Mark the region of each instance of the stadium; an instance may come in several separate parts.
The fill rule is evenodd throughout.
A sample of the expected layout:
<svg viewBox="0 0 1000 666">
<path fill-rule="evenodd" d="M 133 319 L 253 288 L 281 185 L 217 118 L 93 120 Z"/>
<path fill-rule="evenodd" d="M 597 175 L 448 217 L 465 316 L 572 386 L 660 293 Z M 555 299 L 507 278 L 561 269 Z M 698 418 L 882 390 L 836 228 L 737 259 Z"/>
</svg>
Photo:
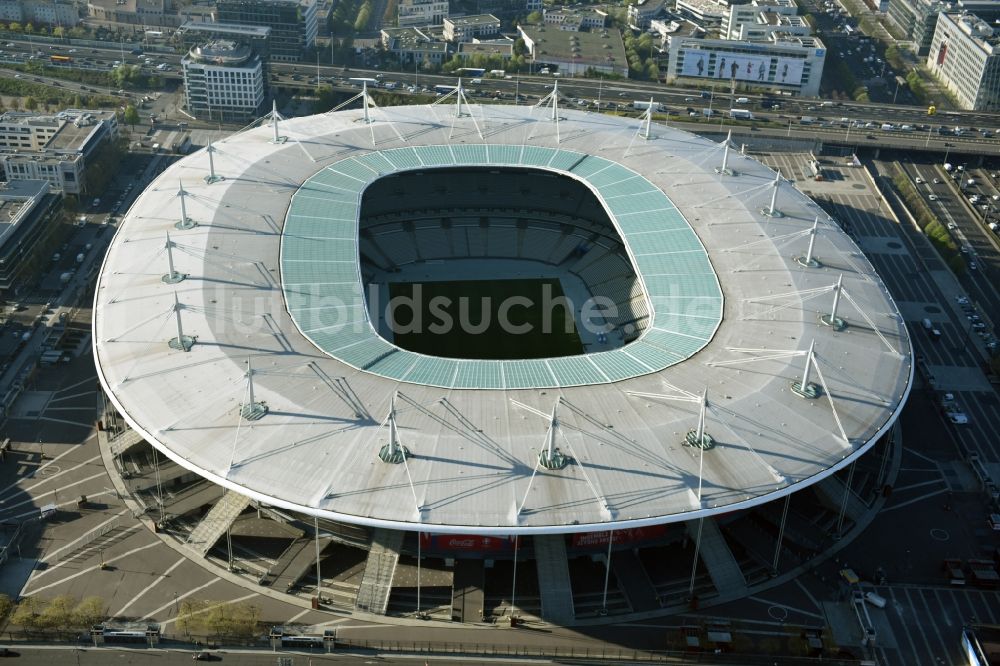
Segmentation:
<svg viewBox="0 0 1000 666">
<path fill-rule="evenodd" d="M 565 625 L 611 615 L 666 612 L 700 600 L 730 600 L 817 555 L 848 529 L 882 485 L 896 420 L 913 382 L 908 330 L 882 282 L 852 239 L 795 185 L 732 147 L 651 121 L 563 109 L 555 92 L 535 107 L 469 105 L 460 89 L 436 105 L 351 109 L 286 120 L 278 115 L 172 164 L 140 197 L 123 220 L 102 267 L 95 303 L 94 352 L 109 406 L 105 422 L 117 472 L 156 524 L 199 556 L 239 569 L 259 585 L 316 597 L 319 604 L 380 614 L 424 614 L 463 623 L 515 613 Z"/>
</svg>

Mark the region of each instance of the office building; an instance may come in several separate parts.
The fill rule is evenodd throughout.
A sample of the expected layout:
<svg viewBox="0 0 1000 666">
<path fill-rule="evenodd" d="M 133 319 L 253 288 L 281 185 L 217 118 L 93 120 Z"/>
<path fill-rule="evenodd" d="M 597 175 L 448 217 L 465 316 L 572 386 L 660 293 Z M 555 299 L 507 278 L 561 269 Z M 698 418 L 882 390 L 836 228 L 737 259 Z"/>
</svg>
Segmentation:
<svg viewBox="0 0 1000 666">
<path fill-rule="evenodd" d="M 58 243 L 61 217 L 61 197 L 52 191 L 48 182 L 37 180 L 16 180 L 0 183 L 0 293 L 5 298 L 13 297 L 33 282 L 48 264 L 47 258 Z"/>
<path fill-rule="evenodd" d="M 76 4 L 62 0 L 49 1 L 33 0 L 0 0 L 0 20 L 27 23 L 41 24 L 57 26 L 75 26 L 80 20 L 79 11 Z"/>
<path fill-rule="evenodd" d="M 712 81 L 743 90 L 786 92 L 807 97 L 818 96 L 825 59 L 826 49 L 818 39 L 780 32 L 771 32 L 764 41 L 754 42 L 672 36 L 667 38 L 669 59 L 666 74 L 668 84 L 684 79 L 699 85 Z"/>
<path fill-rule="evenodd" d="M 573 31 L 545 30 L 544 26 L 526 25 L 519 25 L 517 29 L 520 36 L 524 41 L 536 69 L 547 66 L 556 69 L 563 75 L 581 75 L 590 70 L 601 73 L 628 76 L 628 65 L 621 33 L 617 30 Z"/>
<path fill-rule="evenodd" d="M 607 13 L 602 9 L 598 8 L 580 9 L 551 9 L 543 10 L 543 20 L 546 25 L 556 27 L 561 30 L 574 32 L 582 30 L 603 29 L 607 21 Z"/>
<path fill-rule="evenodd" d="M 85 191 L 85 171 L 88 161 L 104 143 L 116 136 L 118 128 L 116 115 L 110 111 L 70 109 L 56 114 L 40 114 L 33 112 L 6 112 L 0 116 L 0 164 L 8 180 L 45 180 L 53 191 L 68 194 L 79 194 Z"/>
<path fill-rule="evenodd" d="M 488 14 L 449 18 L 445 18 L 443 22 L 445 40 L 455 43 L 470 42 L 474 40 L 495 38 L 500 35 L 501 21 L 495 16 Z"/>
<path fill-rule="evenodd" d="M 270 58 L 277 61 L 294 61 L 303 59 L 310 48 L 314 47 L 318 30 L 316 0 L 217 0 L 216 20 L 221 23 L 270 27 Z"/>
<path fill-rule="evenodd" d="M 396 55 L 402 64 L 421 64 L 426 63 L 439 64 L 445 61 L 448 55 L 448 43 L 437 40 L 426 31 L 415 27 L 401 27 L 399 28 L 382 28 L 381 33 L 381 43 L 384 50 Z"/>
<path fill-rule="evenodd" d="M 968 110 L 987 111 L 1000 111 L 1000 37 L 994 28 L 974 14 L 945 12 L 939 16 L 926 64 L 930 70 L 956 99 L 960 108 Z"/>
<path fill-rule="evenodd" d="M 782 32 L 802 36 L 810 36 L 810 26 L 798 14 L 798 8 L 794 0 L 752 0 L 751 4 L 734 5 L 729 8 L 729 15 L 722 36 L 731 40 L 765 41 L 771 32 Z"/>
<path fill-rule="evenodd" d="M 449 14 L 449 4 L 447 0 L 400 0 L 397 9 L 397 27 L 419 27 L 442 24 Z"/>
<path fill-rule="evenodd" d="M 229 40 L 216 40 L 193 48 L 181 61 L 185 86 L 185 96 L 188 112 L 199 118 L 222 121 L 247 121 L 259 117 L 266 102 L 263 69 L 260 57 L 247 45 Z"/>
<path fill-rule="evenodd" d="M 891 21 L 904 36 L 904 42 L 909 42 L 917 54 L 925 55 L 929 52 L 939 13 L 950 8 L 947 3 L 936 0 L 889 0 L 887 15 Z"/>
</svg>

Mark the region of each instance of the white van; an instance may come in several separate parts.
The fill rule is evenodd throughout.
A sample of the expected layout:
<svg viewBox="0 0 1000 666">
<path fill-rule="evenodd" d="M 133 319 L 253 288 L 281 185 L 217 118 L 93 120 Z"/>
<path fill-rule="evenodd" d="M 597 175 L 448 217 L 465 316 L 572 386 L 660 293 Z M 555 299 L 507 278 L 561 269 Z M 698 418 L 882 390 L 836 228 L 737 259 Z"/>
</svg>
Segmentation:
<svg viewBox="0 0 1000 666">
<path fill-rule="evenodd" d="M 864 598 L 867 602 L 880 609 L 885 608 L 887 602 L 885 598 L 873 591 L 865 592 Z"/>
<path fill-rule="evenodd" d="M 736 105 L 737 104 L 749 104 L 750 102 L 749 98 L 744 97 L 740 97 L 735 100 Z"/>
</svg>

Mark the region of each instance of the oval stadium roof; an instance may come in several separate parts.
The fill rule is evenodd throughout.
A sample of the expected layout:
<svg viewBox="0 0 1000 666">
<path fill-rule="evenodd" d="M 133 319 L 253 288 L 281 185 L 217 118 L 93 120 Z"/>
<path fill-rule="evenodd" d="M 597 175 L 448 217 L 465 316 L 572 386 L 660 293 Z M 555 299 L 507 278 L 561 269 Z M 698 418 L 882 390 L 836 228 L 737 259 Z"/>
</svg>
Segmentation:
<svg viewBox="0 0 1000 666">
<path fill-rule="evenodd" d="M 719 173 L 723 145 L 656 124 L 645 141 L 636 120 L 566 110 L 552 123 L 549 113 L 517 106 L 471 106 L 459 117 L 443 106 L 381 108 L 367 124 L 360 109 L 281 121 L 277 143 L 269 126 L 243 131 L 213 145 L 214 180 L 205 149 L 175 162 L 142 193 L 124 218 L 103 264 L 95 298 L 94 345 L 100 380 L 117 408 L 142 435 L 174 461 L 218 483 L 269 504 L 352 523 L 433 532 L 495 534 L 580 532 L 679 521 L 753 505 L 799 490 L 851 462 L 892 426 L 911 386 L 911 348 L 904 323 L 879 277 L 854 242 L 809 199 L 756 160 L 730 152 L 731 174 Z M 649 297 L 654 323 L 638 341 L 613 351 L 559 359 L 489 362 L 421 357 L 414 363 L 387 363 L 383 353 L 403 354 L 368 328 L 348 345 L 315 329 L 296 291 L 339 281 L 338 299 L 358 291 L 357 208 L 365 184 L 392 171 L 460 165 L 522 165 L 561 172 L 588 184 L 602 202 L 625 242 Z M 676 296 L 717 302 L 722 310 L 700 322 L 685 318 Z M 409 454 L 404 464 L 389 464 L 378 457 L 393 432 Z M 812 344 L 811 380 L 820 396 L 809 400 L 795 393 Z M 688 446 L 688 432 L 697 429 L 705 392 L 705 428 L 715 447 Z M 552 444 L 570 464 L 555 470 L 538 465 L 540 452 Z M 800 262 L 816 218 L 815 267 Z M 836 295 L 844 328 L 824 323 Z M 777 182 L 780 217 L 764 215 Z M 167 276 L 168 235 L 176 276 Z"/>
</svg>

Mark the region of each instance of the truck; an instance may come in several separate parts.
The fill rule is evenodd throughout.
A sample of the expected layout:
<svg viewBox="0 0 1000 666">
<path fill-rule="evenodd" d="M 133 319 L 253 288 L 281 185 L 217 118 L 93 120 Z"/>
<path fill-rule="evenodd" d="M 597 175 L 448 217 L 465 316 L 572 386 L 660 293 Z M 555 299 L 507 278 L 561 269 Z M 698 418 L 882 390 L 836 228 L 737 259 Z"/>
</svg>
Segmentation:
<svg viewBox="0 0 1000 666">
<path fill-rule="evenodd" d="M 814 121 L 815 123 L 815 119 L 814 117 L 806 116 L 802 116 L 800 119 L 799 123 L 803 125 L 811 125 Z"/>
<path fill-rule="evenodd" d="M 883 131 L 894 131 L 895 127 L 890 123 L 883 123 L 880 128 Z"/>
<path fill-rule="evenodd" d="M 664 111 L 664 106 L 660 103 L 641 100 L 637 100 L 632 103 L 633 110 L 645 110 L 652 108 L 652 112 L 660 112 Z"/>
<path fill-rule="evenodd" d="M 715 115 L 715 111 L 709 108 L 703 108 L 702 111 L 702 115 L 705 117 L 710 118 L 714 116 Z"/>
<path fill-rule="evenodd" d="M 730 119 L 753 120 L 753 115 L 750 110 L 744 109 L 734 109 L 736 108 L 730 110 Z"/>
</svg>

